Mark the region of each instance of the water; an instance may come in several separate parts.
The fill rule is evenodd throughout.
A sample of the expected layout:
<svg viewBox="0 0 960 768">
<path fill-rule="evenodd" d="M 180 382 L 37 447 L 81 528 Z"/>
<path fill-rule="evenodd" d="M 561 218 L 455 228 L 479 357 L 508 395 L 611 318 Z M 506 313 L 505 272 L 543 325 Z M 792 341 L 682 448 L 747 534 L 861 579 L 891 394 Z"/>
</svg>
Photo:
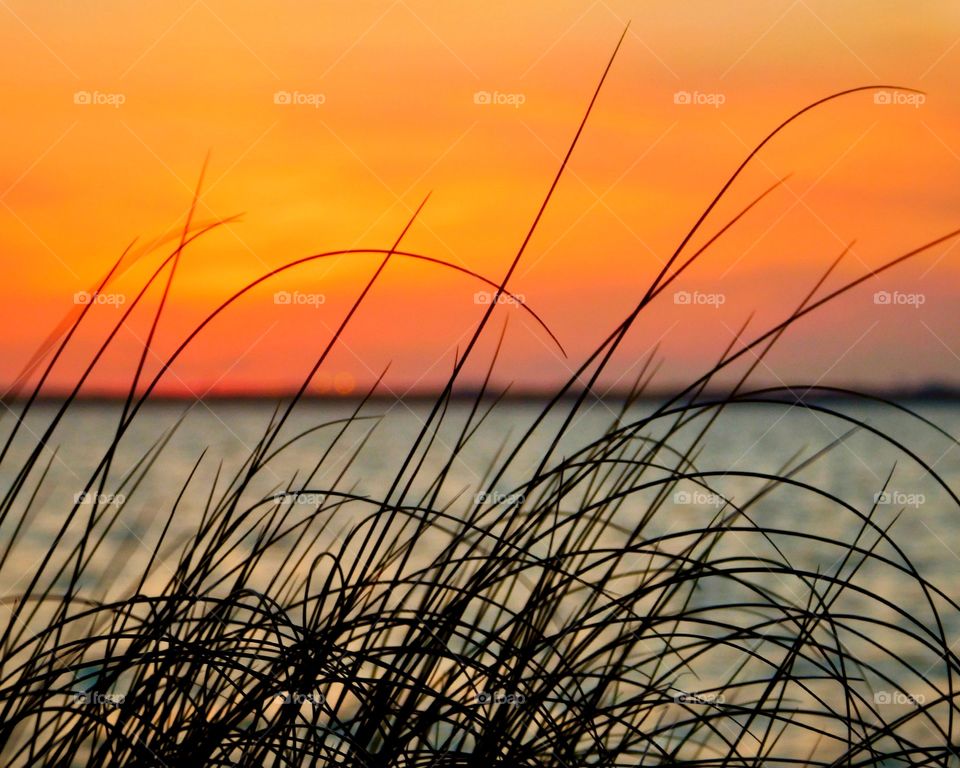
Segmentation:
<svg viewBox="0 0 960 768">
<path fill-rule="evenodd" d="M 693 460 L 709 488 L 688 479 L 670 487 L 664 507 L 644 525 L 640 539 L 657 545 L 638 549 L 635 567 L 656 567 L 660 554 L 682 552 L 696 533 L 734 505 L 750 504 L 739 530 L 723 536 L 710 556 L 715 564 L 762 558 L 773 564 L 786 562 L 808 574 L 806 578 L 779 575 L 776 568 L 754 580 L 787 604 L 809 605 L 812 594 L 830 594 L 825 579 L 836 577 L 849 585 L 829 608 L 861 630 L 836 637 L 852 655 L 889 672 L 896 682 L 871 680 L 881 706 L 904 709 L 936 693 L 923 679 L 945 681 L 936 650 L 881 626 L 910 628 L 910 616 L 925 628 L 935 625 L 931 599 L 949 639 L 960 634 L 958 615 L 941 597 L 931 598 L 897 567 L 907 562 L 952 600 L 960 600 L 958 506 L 948 489 L 960 489 L 960 449 L 938 430 L 892 408 L 836 401 L 821 404 L 837 414 L 773 405 L 745 405 L 725 410 L 698 444 Z M 103 598 L 127 596 L 139 580 L 164 529 L 166 542 L 191 540 L 214 490 L 221 493 L 246 461 L 275 411 L 272 403 L 235 401 L 190 404 L 160 403 L 147 406 L 121 442 L 97 509 L 108 512 L 93 528 L 105 532 L 81 580 L 86 594 Z M 245 497 L 248 504 L 289 488 L 301 494 L 284 503 L 303 505 L 303 516 L 330 502 L 332 491 L 370 498 L 328 507 L 328 524 L 306 548 L 312 554 L 337 550 L 392 485 L 430 410 L 424 402 L 370 404 L 362 412 L 364 418 L 345 425 L 356 403 L 312 401 L 299 405 L 273 449 L 284 447 L 257 476 Z M 621 416 L 619 402 L 598 402 L 585 407 L 559 442 L 551 445 L 568 406 L 549 415 L 498 480 L 490 476 L 540 413 L 540 404 L 508 401 L 497 406 L 456 455 L 434 505 L 459 519 L 467 515 L 481 493 L 494 514 L 524 491 L 523 482 L 546 457 L 549 467 L 601 437 L 614 422 L 631 423 L 654 412 L 652 403 L 638 403 Z M 63 588 L 71 572 L 55 574 L 51 564 L 78 541 L 92 505 L 80 505 L 81 514 L 65 527 L 66 517 L 110 443 L 120 414 L 117 405 L 76 404 L 43 451 L 40 465 L 50 465 L 42 484 L 38 465 L 14 509 L 21 513 L 31 492 L 38 490 L 16 544 L 0 568 L 5 598 L 18 595 L 45 561 L 44 583 Z M 635 531 L 663 485 L 656 483 L 677 467 L 677 455 L 663 449 L 656 458 L 667 468 L 647 467 L 626 494 L 596 546 L 620 547 Z M 469 415 L 467 404 L 452 404 L 417 475 L 403 474 L 406 503 L 419 503 L 445 465 Z M 0 471 L 0 488 L 9 489 L 20 465 L 56 411 L 48 402 L 35 408 Z M 705 577 L 690 601 L 709 614 L 736 600 L 757 600 L 756 590 L 740 589 L 733 580 Z M 950 435 L 960 434 L 960 406 L 948 403 L 921 403 L 910 406 Z M 266 585 L 279 571 L 304 569 L 296 555 L 282 547 L 265 557 L 250 583 Z M 720 647 L 697 673 L 696 686 L 704 691 L 737 661 L 739 650 Z M 570 492 L 561 502 L 562 511 L 576 512 L 616 486 L 613 480 Z M 437 527 L 417 547 L 410 565 L 427 564 L 448 540 L 448 533 Z M 682 453 L 710 417 L 707 412 L 671 435 L 670 447 Z M 240 567 L 256 539 L 243 534 L 218 569 Z M 145 583 L 144 592 L 161 589 L 173 572 L 174 560 L 160 560 Z M 662 438 L 674 420 L 661 418 L 635 435 L 632 446 Z M 632 576 L 626 572 L 604 586 L 612 595 L 629 593 Z M 5 548 L 17 519 L 16 513 L 0 525 Z M 915 457 L 870 432 L 869 426 L 905 445 Z M 286 440 L 319 424 L 327 424 L 287 446 Z M 768 476 L 790 474 L 792 482 L 770 485 Z M 344 550 L 352 559 L 364 555 L 356 541 Z M 876 554 L 862 563 L 851 544 Z M 46 550 L 57 535 L 63 539 L 52 559 Z M 800 661 L 794 674 L 816 674 Z M 560 604 L 556 619 L 559 623 L 570 606 Z M 154 456 L 154 446 L 167 436 L 167 445 Z M 115 514 L 117 522 L 107 530 L 103 522 Z M 900 687 L 915 700 L 898 699 Z M 522 602 L 527 596 L 518 592 L 509 599 Z M 922 674 L 903 672 L 906 663 Z M 909 607 L 907 618 L 896 607 Z"/>
<path fill-rule="evenodd" d="M 223 401 L 187 404 L 163 403 L 146 406 L 120 444 L 105 491 L 115 491 L 119 482 L 183 416 L 183 420 L 134 493 L 125 494 L 125 517 L 130 524 L 144 511 L 166 509 L 197 461 L 203 457 L 193 488 L 207 490 L 217 463 L 223 463 L 222 477 L 235 472 L 253 449 L 275 410 L 275 403 Z M 796 477 L 868 511 L 890 471 L 894 471 L 877 513 L 903 513 L 899 526 L 910 530 L 905 545 L 925 567 L 949 577 L 958 563 L 957 506 L 935 479 L 899 450 L 861 429 Z M 308 472 L 323 454 L 334 446 L 310 485 L 318 488 L 349 487 L 378 499 L 389 486 L 429 412 L 428 403 L 370 404 L 335 442 L 341 423 L 325 426 L 288 447 L 262 472 L 263 487 L 281 486 Z M 757 484 L 734 474 L 738 472 L 778 472 L 798 451 L 800 461 L 845 435 L 852 425 L 836 417 L 773 405 L 751 405 L 728 409 L 710 429 L 696 462 L 702 471 L 729 471 L 730 476 L 710 479 L 725 498 L 741 502 Z M 50 530 L 83 487 L 107 448 L 117 424 L 119 406 L 82 403 L 74 406 L 41 455 L 43 464 L 55 453 L 36 505 L 34 534 Z M 567 408 L 550 415 L 496 489 L 483 486 L 501 448 L 512 444 L 540 412 L 539 404 L 506 402 L 497 406 L 455 459 L 445 484 L 447 498 L 486 490 L 507 495 L 524 480 L 544 454 Z M 881 405 L 852 407 L 835 402 L 822 405 L 866 422 L 908 447 L 929 464 L 949 487 L 960 488 L 960 448 L 931 428 Z M 552 454 L 557 460 L 601 435 L 620 412 L 618 402 L 587 405 Z M 26 421 L 14 450 L 0 468 L 0 487 L 8 488 L 21 462 L 51 419 L 55 406 L 42 403 Z M 349 417 L 356 404 L 313 401 L 298 405 L 277 446 L 300 430 Z M 443 464 L 467 415 L 467 405 L 453 404 L 413 492 L 414 496 Z M 784 525 L 797 524 L 835 506 L 812 495 L 793 495 L 791 505 L 760 504 L 760 508 Z M 911 406 L 951 435 L 960 434 L 960 407 L 946 402 Z M 205 493 L 190 492 L 181 501 L 183 521 L 195 520 L 206 500 Z M 718 502 L 705 491 L 685 486 L 690 504 L 678 504 L 678 510 L 709 507 Z M 851 520 L 834 516 L 818 521 L 825 532 L 840 532 Z M 651 413 L 654 406 L 640 403 L 625 416 L 625 423 Z M 668 420 L 662 419 L 644 435 L 659 436 Z M 688 428 L 673 443 L 681 448 L 694 430 Z M 13 420 L 8 416 L 0 425 L 7 435 Z"/>
<path fill-rule="evenodd" d="M 197 473 L 180 502 L 172 531 L 188 532 L 200 518 L 219 464 L 221 489 L 246 460 L 275 411 L 273 402 L 219 402 L 186 404 L 164 403 L 146 406 L 120 444 L 104 493 L 123 499 L 122 523 L 111 532 L 111 541 L 128 535 L 147 542 L 165 521 L 165 514 L 199 460 Z M 794 477 L 869 513 L 890 472 L 894 472 L 876 510 L 876 524 L 884 526 L 900 515 L 891 533 L 923 574 L 950 586 L 960 564 L 957 505 L 932 476 L 902 452 L 862 428 Z M 374 403 L 338 436 L 356 404 L 312 401 L 298 406 L 276 447 L 298 432 L 333 421 L 289 446 L 264 468 L 254 486 L 262 494 L 301 484 L 322 456 L 323 464 L 308 485 L 312 489 L 346 489 L 378 500 L 386 492 L 429 413 L 428 403 Z M 663 520 L 685 522 L 715 511 L 725 498 L 740 504 L 764 484 L 737 473 L 779 473 L 789 460 L 800 462 L 844 436 L 852 425 L 834 416 L 775 405 L 748 405 L 725 411 L 703 441 L 695 464 L 701 471 L 730 473 L 709 478 L 715 494 L 692 483 L 682 483 L 671 496 L 672 508 Z M 44 450 L 40 464 L 52 463 L 36 498 L 25 544 L 17 549 L 21 564 L 40 556 L 108 447 L 117 424 L 119 406 L 81 403 L 73 407 Z M 488 476 L 504 446 L 511 446 L 540 412 L 539 404 L 506 402 L 497 406 L 452 463 L 441 498 L 467 510 L 478 492 L 488 492 L 494 501 L 514 494 L 545 453 L 564 415 L 566 405 L 550 416 L 495 487 L 488 487 Z M 960 489 L 960 449 L 933 429 L 887 407 L 834 404 L 823 405 L 864 421 L 904 444 L 928 463 L 949 487 Z M 752 512 L 768 526 L 814 531 L 842 542 L 856 535 L 857 517 L 838 513 L 836 504 L 810 491 L 784 487 L 757 503 Z M 557 460 L 600 436 L 618 416 L 620 404 L 599 402 L 585 408 L 552 454 Z M 466 404 L 453 404 L 408 498 L 418 498 L 445 462 L 468 414 Z M 12 454 L 0 469 L 0 487 L 8 488 L 21 462 L 52 417 L 55 406 L 42 403 L 27 420 Z M 183 420 L 134 491 L 122 492 L 120 482 L 182 416 Z M 915 409 L 950 434 L 960 434 L 960 407 L 948 403 L 920 404 Z M 622 523 L 630 525 L 654 493 L 640 492 L 624 503 Z M 640 403 L 625 416 L 625 423 L 651 413 L 653 405 Z M 674 437 L 673 444 L 682 449 L 704 418 Z M 826 565 L 815 551 L 800 551 L 811 566 Z M 643 434 L 658 437 L 669 420 L 662 419 Z M 26 488 L 32 490 L 39 474 L 35 472 Z M 5 435 L 13 422 L 9 416 L 3 423 Z"/>
</svg>

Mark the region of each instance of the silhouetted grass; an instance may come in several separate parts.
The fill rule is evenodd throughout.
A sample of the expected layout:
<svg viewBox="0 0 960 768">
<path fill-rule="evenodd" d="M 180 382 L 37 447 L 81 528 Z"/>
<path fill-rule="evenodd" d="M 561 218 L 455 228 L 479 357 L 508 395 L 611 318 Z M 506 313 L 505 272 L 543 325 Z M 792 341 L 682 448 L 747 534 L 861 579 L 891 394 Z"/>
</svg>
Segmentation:
<svg viewBox="0 0 960 768">
<path fill-rule="evenodd" d="M 500 405 L 487 378 L 471 404 L 452 414 L 450 396 L 553 195 L 609 71 L 613 56 L 521 247 L 501 281 L 466 274 L 495 288 L 495 296 L 387 486 L 362 493 L 344 481 L 359 451 L 381 439 L 375 408 L 364 398 L 348 417 L 307 426 L 293 416 L 313 378 L 390 260 L 419 258 L 443 269 L 463 269 L 400 247 L 420 208 L 388 250 L 335 250 L 295 261 L 256 280 L 215 309 L 149 379 L 144 369 L 184 248 L 218 223 L 193 227 L 192 210 L 177 247 L 159 263 L 39 434 L 24 426 L 54 368 L 93 306 L 85 306 L 18 381 L 17 413 L 0 455 L 10 479 L 0 500 L 0 568 L 5 586 L 0 653 L 0 752 L 9 766 L 310 766 L 957 765 L 957 657 L 948 626 L 957 626 L 955 597 L 919 573 L 873 505 L 864 508 L 809 480 L 809 471 L 858 432 L 921 467 L 956 505 L 960 498 L 915 449 L 840 407 L 802 397 L 827 386 L 752 388 L 748 379 L 787 327 L 869 279 L 960 234 L 954 230 L 826 294 L 820 291 L 839 258 L 784 320 L 754 339 L 740 334 L 713 367 L 666 401 L 639 414 L 633 406 L 654 374 L 652 355 L 604 431 L 567 444 L 602 372 L 638 317 L 710 246 L 779 185 L 772 186 L 689 255 L 687 246 L 749 161 L 774 136 L 813 107 L 862 89 L 840 92 L 798 111 L 766 137 L 734 172 L 630 311 L 521 433 L 489 457 L 479 492 L 511 486 L 495 503 L 450 487 L 451 471 Z M 317 259 L 363 253 L 380 256 L 380 264 L 291 399 L 282 402 L 241 466 L 228 474 L 219 456 L 200 455 L 186 477 L 170 478 L 158 536 L 115 544 L 125 508 L 109 499 L 133 496 L 176 430 L 176 425 L 117 480 L 112 472 L 120 445 L 171 365 L 215 317 L 269 277 Z M 153 290 L 162 294 L 110 441 L 79 498 L 56 519 L 39 564 L 28 559 L 50 465 L 48 446 L 122 324 Z M 699 454 L 716 424 L 745 406 L 806 411 L 842 426 L 835 442 L 809 453 L 801 447 L 774 472 L 752 467 L 701 468 Z M 284 473 L 285 452 L 321 430 L 332 437 L 307 474 Z M 134 564 L 138 577 L 130 584 L 104 579 L 94 566 L 103 559 Z M 677 495 L 694 489 L 720 501 L 711 511 L 677 513 Z M 851 533 L 840 540 L 798 514 L 813 503 Z M 881 404 L 952 441 L 947 431 L 898 403 Z M 735 384 L 717 396 L 716 376 L 750 360 Z M 174 526 L 186 498 L 202 500 L 200 518 Z M 799 512 L 790 526 L 766 513 L 765 500 Z M 736 503 L 723 492 L 731 478 L 753 490 Z M 289 479 L 264 493 L 266 470 Z M 104 291 L 123 261 L 122 257 L 96 288 Z M 201 480 L 204 466 L 217 467 L 212 482 Z M 830 568 L 805 563 L 811 550 Z M 439 439 L 442 424 L 455 439 Z M 345 435 L 364 434 L 348 447 Z"/>
</svg>

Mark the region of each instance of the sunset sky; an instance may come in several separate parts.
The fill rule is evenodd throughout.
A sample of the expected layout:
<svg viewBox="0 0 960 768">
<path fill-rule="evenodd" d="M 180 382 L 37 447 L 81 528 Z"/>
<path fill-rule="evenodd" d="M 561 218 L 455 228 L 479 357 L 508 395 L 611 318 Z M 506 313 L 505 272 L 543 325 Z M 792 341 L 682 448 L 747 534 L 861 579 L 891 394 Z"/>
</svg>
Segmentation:
<svg viewBox="0 0 960 768">
<path fill-rule="evenodd" d="M 143 282 L 175 245 L 208 151 L 209 162 L 196 222 L 242 216 L 186 248 L 148 367 L 152 371 L 198 321 L 244 284 L 292 259 L 343 248 L 389 249 L 424 196 L 432 195 L 402 246 L 501 280 L 531 224 L 625 24 L 629 32 L 556 195 L 509 285 L 550 327 L 567 350 L 566 360 L 535 321 L 514 306 L 499 306 L 467 380 L 481 376 L 505 321 L 508 325 L 496 381 L 541 388 L 560 382 L 631 309 L 690 226 L 752 146 L 790 113 L 829 93 L 861 85 L 897 84 L 925 91 L 924 99 L 858 93 L 806 115 L 764 150 L 707 220 L 690 253 L 775 180 L 793 174 L 644 312 L 604 380 L 609 387 L 631 384 L 644 357 L 658 346 L 660 385 L 682 383 L 715 360 L 750 314 L 749 336 L 786 316 L 847 244 L 855 242 L 827 289 L 960 226 L 960 4 L 948 1 L 922 3 L 795 1 L 713 2 L 356 0 L 320 3 L 165 0 L 158 2 L 0 0 L 4 121 L 0 155 L 0 240 L 4 277 L 0 287 L 2 384 L 8 387 L 37 349 L 135 238 L 136 254 L 85 323 L 51 379 L 54 390 L 70 384 Z M 960 381 L 960 250 L 952 241 L 872 281 L 796 325 L 757 374 L 759 382 L 841 382 L 877 387 Z M 163 381 L 167 393 L 272 392 L 295 387 L 378 265 L 380 256 L 350 254 L 291 270 L 254 290 L 209 326 Z M 390 264 L 313 385 L 316 392 L 351 392 L 370 384 L 387 365 L 389 391 L 427 390 L 444 381 L 484 311 L 474 295 L 487 287 L 460 273 L 399 258 Z M 128 321 L 89 383 L 88 391 L 118 391 L 129 380 L 162 285 Z"/>
</svg>

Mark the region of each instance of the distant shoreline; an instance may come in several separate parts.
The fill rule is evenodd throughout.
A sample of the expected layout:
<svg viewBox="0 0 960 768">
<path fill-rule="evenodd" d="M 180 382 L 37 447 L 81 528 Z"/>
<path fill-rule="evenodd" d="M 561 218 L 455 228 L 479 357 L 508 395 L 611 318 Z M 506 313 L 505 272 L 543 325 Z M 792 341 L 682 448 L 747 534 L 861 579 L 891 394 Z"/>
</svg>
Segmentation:
<svg viewBox="0 0 960 768">
<path fill-rule="evenodd" d="M 901 402 L 960 403 L 960 388 L 936 385 L 895 389 L 869 389 L 838 385 L 824 389 L 814 388 L 810 390 L 795 388 L 791 391 L 770 392 L 770 399 L 781 402 L 791 398 L 800 402 L 850 400 L 862 397 Z M 201 398 L 187 394 L 157 394 L 150 397 L 149 404 L 176 404 L 200 401 L 211 403 L 274 403 L 292 399 L 296 393 L 289 391 L 249 393 L 210 393 Z M 506 403 L 543 403 L 555 397 L 557 392 L 545 389 L 515 390 L 517 391 L 488 390 L 482 398 L 489 402 L 499 398 Z M 401 396 L 387 391 L 378 391 L 366 398 L 372 402 L 384 402 L 433 403 L 441 393 L 437 391 L 411 392 Z M 307 393 L 301 398 L 304 402 L 329 403 L 355 403 L 365 399 L 362 393 L 354 392 L 349 394 Z M 121 404 L 126 400 L 126 393 L 101 392 L 81 395 L 74 400 L 79 404 L 108 405 Z M 587 400 L 621 402 L 630 397 L 630 391 L 614 390 L 587 395 Z M 637 402 L 660 403 L 675 397 L 677 391 L 653 390 L 635 398 Z M 473 402 L 480 393 L 477 389 L 466 389 L 452 393 L 450 399 L 454 402 Z M 67 396 L 65 392 L 40 395 L 35 402 L 47 404 L 63 403 Z M 721 390 L 709 390 L 700 394 L 698 401 L 713 401 L 724 398 L 727 393 Z M 24 404 L 28 398 L 20 396 L 0 400 L 5 406 Z M 582 389 L 565 393 L 560 399 L 564 401 L 573 401 L 582 394 Z"/>
</svg>

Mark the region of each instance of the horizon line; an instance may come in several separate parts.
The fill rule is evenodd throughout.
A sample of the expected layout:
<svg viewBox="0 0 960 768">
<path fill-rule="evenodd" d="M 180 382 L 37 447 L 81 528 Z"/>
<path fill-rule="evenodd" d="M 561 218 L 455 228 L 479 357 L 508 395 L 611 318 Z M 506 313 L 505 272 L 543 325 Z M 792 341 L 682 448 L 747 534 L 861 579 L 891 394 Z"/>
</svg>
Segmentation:
<svg viewBox="0 0 960 768">
<path fill-rule="evenodd" d="M 811 399 L 863 397 L 895 401 L 908 400 L 960 400 L 960 385 L 931 382 L 919 385 L 896 387 L 867 387 L 843 384 L 799 385 L 795 387 L 783 385 L 778 393 L 770 392 L 771 396 L 793 395 L 798 400 Z M 188 392 L 164 392 L 151 394 L 147 403 L 210 402 L 273 402 L 293 399 L 298 393 L 292 389 L 226 392 L 210 392 L 199 395 Z M 355 391 L 346 393 L 328 392 L 306 392 L 299 397 L 305 401 L 349 402 L 362 400 L 423 402 L 436 400 L 443 392 L 439 389 L 407 391 L 401 394 L 385 389 L 376 389 L 371 392 Z M 558 388 L 530 387 L 519 389 L 466 387 L 448 394 L 451 401 L 471 401 L 481 397 L 486 400 L 498 399 L 508 402 L 540 402 L 558 397 Z M 633 399 L 640 402 L 663 401 L 680 395 L 683 389 L 662 387 L 637 393 L 625 388 L 593 391 L 587 395 L 599 400 L 621 400 Z M 74 401 L 82 403 L 121 403 L 129 396 L 126 391 L 99 390 L 75 395 Z M 71 394 L 67 391 L 53 391 L 36 395 L 35 402 L 65 402 Z M 700 391 L 698 399 L 719 399 L 729 396 L 729 390 L 717 387 Z M 16 404 L 30 399 L 28 394 L 8 394 L 0 397 L 0 404 Z M 559 399 L 564 400 L 580 397 L 585 390 L 581 387 L 559 394 Z M 757 389 L 769 389 L 769 385 Z"/>
</svg>

